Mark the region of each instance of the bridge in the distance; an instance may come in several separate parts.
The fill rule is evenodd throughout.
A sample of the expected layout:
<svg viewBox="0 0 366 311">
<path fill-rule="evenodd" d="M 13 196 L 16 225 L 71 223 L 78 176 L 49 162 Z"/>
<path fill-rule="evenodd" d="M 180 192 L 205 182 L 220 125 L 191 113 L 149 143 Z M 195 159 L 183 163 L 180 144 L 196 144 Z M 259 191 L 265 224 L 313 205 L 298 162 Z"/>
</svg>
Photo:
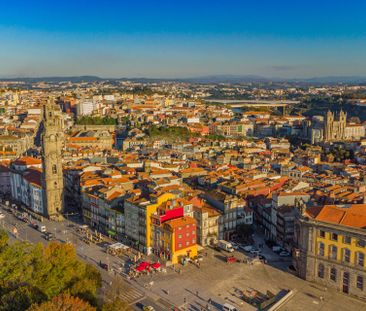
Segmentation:
<svg viewBox="0 0 366 311">
<path fill-rule="evenodd" d="M 290 105 L 294 105 L 300 103 L 300 101 L 292 100 L 233 100 L 226 99 L 228 100 L 222 99 L 208 99 L 210 100 L 205 100 L 206 102 L 211 103 L 220 103 L 228 105 L 232 108 L 253 107 L 257 108 L 260 107 L 286 107 Z"/>
</svg>

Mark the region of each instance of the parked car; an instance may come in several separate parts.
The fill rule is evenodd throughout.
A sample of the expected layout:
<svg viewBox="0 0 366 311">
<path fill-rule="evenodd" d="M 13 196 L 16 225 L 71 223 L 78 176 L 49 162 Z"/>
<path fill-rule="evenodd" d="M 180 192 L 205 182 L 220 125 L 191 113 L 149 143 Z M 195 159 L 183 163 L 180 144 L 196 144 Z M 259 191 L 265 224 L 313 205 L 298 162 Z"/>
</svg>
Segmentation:
<svg viewBox="0 0 366 311">
<path fill-rule="evenodd" d="M 254 247 L 251 245 L 245 245 L 247 246 L 243 245 L 241 245 L 238 247 L 246 252 L 250 252 Z"/>
<path fill-rule="evenodd" d="M 235 242 L 229 241 L 229 243 L 233 246 L 231 247 L 235 250 L 239 250 L 239 245 Z"/>
<path fill-rule="evenodd" d="M 233 263 L 237 262 L 237 258 L 233 256 L 230 256 L 226 257 L 226 262 L 229 263 Z"/>
<path fill-rule="evenodd" d="M 281 246 L 275 245 L 273 246 L 272 247 L 272 251 L 276 253 L 279 253 L 284 250 L 283 249 Z"/>
<path fill-rule="evenodd" d="M 252 248 L 250 251 L 251 254 L 257 255 L 261 253 L 261 251 L 255 248 Z"/>
<path fill-rule="evenodd" d="M 289 257 L 290 255 L 291 254 L 287 251 L 281 251 L 279 254 L 279 256 L 284 257 Z"/>
<path fill-rule="evenodd" d="M 155 311 L 155 308 L 151 306 L 144 306 L 143 309 L 143 311 Z"/>
<path fill-rule="evenodd" d="M 5 214 L 4 213 L 0 213 L 0 219 L 4 219 L 5 218 Z"/>
<path fill-rule="evenodd" d="M 104 269 L 108 271 L 109 269 L 109 268 L 108 264 L 100 262 L 100 266 L 103 270 Z"/>
</svg>

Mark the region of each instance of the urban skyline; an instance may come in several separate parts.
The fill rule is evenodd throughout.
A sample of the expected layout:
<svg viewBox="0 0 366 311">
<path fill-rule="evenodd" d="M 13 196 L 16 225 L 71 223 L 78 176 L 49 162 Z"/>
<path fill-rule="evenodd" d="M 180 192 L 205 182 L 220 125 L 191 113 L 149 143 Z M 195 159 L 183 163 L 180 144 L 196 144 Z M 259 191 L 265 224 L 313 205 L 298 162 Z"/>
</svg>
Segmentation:
<svg viewBox="0 0 366 311">
<path fill-rule="evenodd" d="M 366 3 L 359 1 L 349 1 L 346 6 L 343 1 L 311 1 L 302 3 L 263 1 L 259 4 L 251 1 L 233 1 L 229 4 L 217 1 L 208 1 L 176 3 L 143 1 L 138 4 L 110 1 L 102 3 L 95 1 L 64 2 L 55 4 L 44 1 L 33 3 L 26 1 L 17 1 L 1 5 L 2 17 L 0 24 L 0 36 L 2 40 L 2 48 L 0 52 L 0 78 L 13 77 L 95 75 L 111 78 L 128 77 L 181 78 L 215 74 L 256 75 L 286 78 L 308 78 L 320 76 L 357 76 L 366 74 L 366 39 L 366 22 L 362 15 Z"/>
<path fill-rule="evenodd" d="M 366 310 L 366 35 L 365 2 L 356 0 L 262 1 L 195 1 L 40 0 L 0 2 L 0 311 L 213 311 L 292 310 L 334 311 Z"/>
</svg>

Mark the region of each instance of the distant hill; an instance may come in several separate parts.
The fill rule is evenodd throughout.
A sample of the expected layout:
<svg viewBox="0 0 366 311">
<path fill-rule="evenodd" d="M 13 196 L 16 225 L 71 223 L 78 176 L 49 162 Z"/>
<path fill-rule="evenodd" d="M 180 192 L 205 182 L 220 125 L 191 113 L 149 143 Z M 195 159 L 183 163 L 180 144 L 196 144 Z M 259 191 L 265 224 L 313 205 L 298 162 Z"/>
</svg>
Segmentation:
<svg viewBox="0 0 366 311">
<path fill-rule="evenodd" d="M 56 83 L 68 81 L 76 83 L 81 82 L 90 82 L 101 81 L 106 80 L 97 76 L 70 76 L 60 77 L 57 76 L 53 77 L 35 77 L 15 78 L 0 78 L 0 81 L 20 81 L 28 83 L 47 82 Z"/>
<path fill-rule="evenodd" d="M 44 82 L 57 83 L 67 81 L 75 83 L 82 82 L 114 81 L 132 81 L 144 83 L 151 83 L 166 82 L 170 81 L 175 82 L 202 83 L 214 83 L 212 84 L 223 83 L 235 84 L 244 83 L 264 83 L 275 82 L 282 83 L 286 82 L 291 83 L 325 84 L 350 83 L 366 83 L 366 76 L 331 76 L 307 78 L 292 78 L 288 79 L 276 77 L 266 77 L 255 75 L 207 75 L 207 76 L 184 78 L 146 78 L 142 77 L 136 78 L 103 78 L 96 76 L 67 76 L 61 77 L 57 76 L 51 77 L 1 78 L 0 81 L 22 81 L 28 83 Z"/>
</svg>

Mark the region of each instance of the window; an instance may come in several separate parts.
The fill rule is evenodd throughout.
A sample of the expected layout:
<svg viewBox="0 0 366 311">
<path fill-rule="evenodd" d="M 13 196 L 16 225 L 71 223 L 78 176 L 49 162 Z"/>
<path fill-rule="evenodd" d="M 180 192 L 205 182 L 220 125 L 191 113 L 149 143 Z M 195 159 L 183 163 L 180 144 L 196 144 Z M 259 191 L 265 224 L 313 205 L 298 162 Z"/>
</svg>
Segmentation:
<svg viewBox="0 0 366 311">
<path fill-rule="evenodd" d="M 347 263 L 350 263 L 350 259 L 351 251 L 348 249 L 343 249 L 343 261 Z"/>
<path fill-rule="evenodd" d="M 362 266 L 363 268 L 364 264 L 364 253 L 360 252 L 357 252 L 357 257 L 356 255 L 357 261 L 357 265 Z"/>
<path fill-rule="evenodd" d="M 57 173 L 57 169 L 56 165 L 53 165 L 52 168 L 52 173 L 55 174 Z"/>
<path fill-rule="evenodd" d="M 180 242 L 178 245 L 179 248 L 182 248 L 182 244 Z"/>
<path fill-rule="evenodd" d="M 186 227 L 187 228 L 189 228 L 191 226 L 187 224 Z"/>
<path fill-rule="evenodd" d="M 329 250 L 329 255 L 330 259 L 336 260 L 337 258 L 337 247 L 334 245 L 330 245 Z"/>
<path fill-rule="evenodd" d="M 186 241 L 186 246 L 188 246 L 189 245 L 189 241 Z"/>
<path fill-rule="evenodd" d="M 357 276 L 357 283 L 356 285 L 358 289 L 363 290 L 363 281 L 364 281 L 362 276 Z"/>
<path fill-rule="evenodd" d="M 186 236 L 189 237 L 190 235 L 189 231 L 188 233 L 187 231 Z"/>
<path fill-rule="evenodd" d="M 351 244 L 351 237 L 347 236 L 343 236 L 343 243 L 346 244 Z"/>
<path fill-rule="evenodd" d="M 334 233 L 331 233 L 331 240 L 336 241 L 338 241 L 338 234 Z"/>
<path fill-rule="evenodd" d="M 321 238 L 325 238 L 325 231 L 321 230 L 320 229 L 319 235 Z"/>
<path fill-rule="evenodd" d="M 320 242 L 319 245 L 319 251 L 318 252 L 319 256 L 324 256 L 324 251 L 325 247 L 324 243 Z"/>
<path fill-rule="evenodd" d="M 194 239 L 192 239 L 192 244 L 195 244 L 196 242 L 196 240 Z"/>
<path fill-rule="evenodd" d="M 182 234 L 180 234 L 179 233 L 178 238 L 182 238 Z"/>
<path fill-rule="evenodd" d="M 192 235 L 194 235 L 195 234 L 195 230 L 192 230 Z"/>
<path fill-rule="evenodd" d="M 323 264 L 319 264 L 318 267 L 318 277 L 320 278 L 324 278 L 324 266 Z"/>
<path fill-rule="evenodd" d="M 365 247 L 365 240 L 360 239 L 356 241 L 358 242 L 356 243 L 358 247 Z"/>
<path fill-rule="evenodd" d="M 337 272 L 336 268 L 331 268 L 330 271 L 330 279 L 335 282 L 336 282 L 337 276 Z"/>
</svg>

